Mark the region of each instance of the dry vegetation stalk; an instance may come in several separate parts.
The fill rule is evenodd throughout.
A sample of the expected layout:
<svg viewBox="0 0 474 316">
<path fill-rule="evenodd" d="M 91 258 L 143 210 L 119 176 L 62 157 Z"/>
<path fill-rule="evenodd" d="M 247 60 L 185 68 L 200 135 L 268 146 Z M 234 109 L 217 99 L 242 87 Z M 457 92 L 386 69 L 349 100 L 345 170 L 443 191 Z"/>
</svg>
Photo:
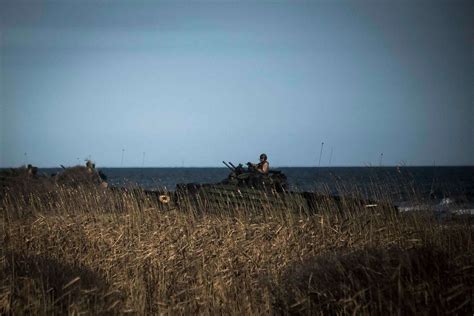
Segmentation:
<svg viewBox="0 0 474 316">
<path fill-rule="evenodd" d="M 328 199 L 318 213 L 302 212 L 298 205 L 285 209 L 276 209 L 254 202 L 231 211 L 227 205 L 208 205 L 202 200 L 198 211 L 195 204 L 164 205 L 137 190 L 121 192 L 90 187 L 57 185 L 47 190 L 9 192 L 1 198 L 0 314 L 103 314 L 132 313 L 141 315 L 162 314 L 387 314 L 472 314 L 473 264 L 472 226 L 470 222 L 440 222 L 428 214 L 402 215 L 387 209 L 365 209 L 346 200 L 347 212 L 341 212 Z"/>
</svg>

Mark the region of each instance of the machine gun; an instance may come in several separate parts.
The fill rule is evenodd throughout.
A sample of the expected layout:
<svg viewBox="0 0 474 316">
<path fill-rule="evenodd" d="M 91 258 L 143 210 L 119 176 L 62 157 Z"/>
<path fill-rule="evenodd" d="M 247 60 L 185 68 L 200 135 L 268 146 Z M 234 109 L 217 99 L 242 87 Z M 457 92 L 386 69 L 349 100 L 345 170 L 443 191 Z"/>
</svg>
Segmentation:
<svg viewBox="0 0 474 316">
<path fill-rule="evenodd" d="M 222 162 L 226 167 L 232 171 L 235 171 L 235 167 L 233 168 L 228 164 L 224 161 L 222 161 Z"/>
<path fill-rule="evenodd" d="M 236 176 L 250 171 L 246 170 L 245 169 L 242 164 L 240 164 L 237 166 L 236 166 L 231 162 L 226 163 L 227 162 L 223 161 L 221 162 Z"/>
</svg>

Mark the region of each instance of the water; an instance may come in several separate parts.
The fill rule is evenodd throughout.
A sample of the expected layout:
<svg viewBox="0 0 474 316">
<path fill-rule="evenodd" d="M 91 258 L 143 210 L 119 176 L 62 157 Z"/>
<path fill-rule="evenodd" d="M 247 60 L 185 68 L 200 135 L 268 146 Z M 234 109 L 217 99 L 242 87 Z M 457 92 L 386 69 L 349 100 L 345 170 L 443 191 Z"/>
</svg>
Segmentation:
<svg viewBox="0 0 474 316">
<path fill-rule="evenodd" d="M 291 167 L 287 168 L 275 168 L 287 174 L 290 189 L 296 191 L 314 191 L 335 194 L 356 194 L 375 199 L 382 197 L 387 197 L 408 210 L 415 207 L 413 199 L 415 196 L 418 204 L 429 204 L 435 207 L 442 207 L 456 205 L 460 209 L 474 209 L 474 167 L 338 167 L 315 168 L 305 167 Z M 229 170 L 225 168 L 100 168 L 108 177 L 109 185 L 122 187 L 139 186 L 149 190 L 166 188 L 173 191 L 178 183 L 216 183 L 226 178 Z M 48 173 L 58 172 L 58 169 L 44 169 L 40 171 Z"/>
</svg>

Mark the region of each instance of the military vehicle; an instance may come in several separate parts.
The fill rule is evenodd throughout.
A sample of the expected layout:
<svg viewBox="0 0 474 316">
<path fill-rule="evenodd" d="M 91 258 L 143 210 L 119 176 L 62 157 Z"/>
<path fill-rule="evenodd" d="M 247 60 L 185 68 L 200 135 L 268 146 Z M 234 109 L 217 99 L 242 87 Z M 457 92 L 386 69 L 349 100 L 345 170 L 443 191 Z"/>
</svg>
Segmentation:
<svg viewBox="0 0 474 316">
<path fill-rule="evenodd" d="M 285 206 L 285 202 L 282 197 L 289 194 L 288 189 L 287 176 L 280 171 L 272 170 L 267 174 L 259 173 L 251 163 L 247 163 L 247 168 L 240 164 L 236 166 L 231 162 L 226 163 L 224 160 L 223 163 L 230 171 L 228 177 L 218 183 L 206 184 L 197 184 L 193 183 L 183 184 L 177 184 L 174 199 L 175 203 L 181 206 L 185 205 L 190 206 L 194 209 L 203 209 L 207 211 L 218 208 L 221 212 L 224 209 L 249 208 L 273 206 Z"/>
<path fill-rule="evenodd" d="M 311 192 L 298 192 L 290 191 L 286 175 L 282 171 L 272 170 L 267 174 L 259 173 L 253 164 L 247 162 L 247 168 L 240 164 L 236 166 L 232 162 L 227 163 L 223 161 L 224 165 L 230 170 L 228 177 L 219 183 L 201 184 L 190 183 L 186 184 L 178 184 L 172 200 L 178 207 L 188 207 L 193 210 L 207 212 L 228 210 L 233 211 L 241 209 L 246 211 L 251 210 L 259 212 L 266 209 L 312 213 L 325 209 L 337 207 L 342 212 L 368 207 L 376 207 L 380 206 L 375 202 L 357 198 Z"/>
</svg>

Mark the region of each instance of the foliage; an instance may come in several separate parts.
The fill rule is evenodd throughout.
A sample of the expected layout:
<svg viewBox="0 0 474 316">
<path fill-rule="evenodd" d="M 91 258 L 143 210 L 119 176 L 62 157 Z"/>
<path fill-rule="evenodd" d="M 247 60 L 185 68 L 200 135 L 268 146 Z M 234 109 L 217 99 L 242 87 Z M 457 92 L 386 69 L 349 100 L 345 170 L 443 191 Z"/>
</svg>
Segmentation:
<svg viewBox="0 0 474 316">
<path fill-rule="evenodd" d="M 358 205 L 348 206 L 349 211 L 340 213 L 339 207 L 327 201 L 320 212 L 311 214 L 290 209 L 273 208 L 254 203 L 229 213 L 227 206 L 223 212 L 215 203 L 207 211 L 204 202 L 198 213 L 194 204 L 160 204 L 156 198 L 140 190 L 118 191 L 91 186 L 74 186 L 55 183 L 47 189 L 28 191 L 7 191 L 1 198 L 0 314 L 79 314 L 135 313 L 141 315 L 162 313 L 185 314 L 413 314 L 472 314 L 473 262 L 472 222 L 466 221 L 439 222 L 429 214 L 399 214 L 387 209 L 368 209 Z"/>
</svg>

